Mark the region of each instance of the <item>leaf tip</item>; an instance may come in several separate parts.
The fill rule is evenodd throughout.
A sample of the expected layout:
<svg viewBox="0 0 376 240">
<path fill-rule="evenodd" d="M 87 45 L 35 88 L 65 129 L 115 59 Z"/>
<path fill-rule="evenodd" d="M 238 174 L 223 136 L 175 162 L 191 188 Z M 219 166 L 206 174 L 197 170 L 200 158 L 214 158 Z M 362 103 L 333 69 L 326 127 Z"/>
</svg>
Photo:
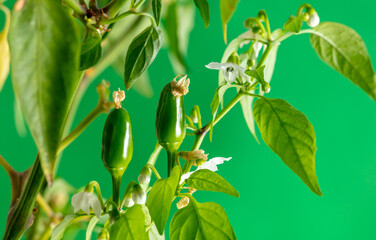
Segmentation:
<svg viewBox="0 0 376 240">
<path fill-rule="evenodd" d="M 222 26 L 223 30 L 224 43 L 227 45 L 227 24 L 223 24 Z"/>
<path fill-rule="evenodd" d="M 53 178 L 52 173 L 47 173 L 49 174 L 45 174 L 46 180 L 48 184 L 49 187 L 52 187 L 53 182 Z"/>
</svg>

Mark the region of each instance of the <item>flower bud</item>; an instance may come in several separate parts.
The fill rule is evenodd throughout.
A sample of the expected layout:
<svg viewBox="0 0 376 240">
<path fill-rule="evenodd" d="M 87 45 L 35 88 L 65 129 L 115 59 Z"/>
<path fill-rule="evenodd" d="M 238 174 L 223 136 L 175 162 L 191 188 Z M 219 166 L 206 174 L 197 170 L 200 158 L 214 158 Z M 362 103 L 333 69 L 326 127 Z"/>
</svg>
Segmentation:
<svg viewBox="0 0 376 240">
<path fill-rule="evenodd" d="M 240 61 L 239 56 L 237 52 L 233 52 L 228 58 L 226 62 L 229 63 L 233 63 L 239 65 L 240 65 Z"/>
<path fill-rule="evenodd" d="M 134 204 L 134 202 L 132 198 L 132 193 L 130 193 L 125 196 L 124 206 L 128 208 L 133 206 Z"/>
<path fill-rule="evenodd" d="M 185 207 L 189 204 L 189 197 L 183 197 L 177 204 L 177 208 L 180 209 L 184 208 Z"/>
<path fill-rule="evenodd" d="M 191 111 L 190 115 L 191 119 L 194 123 L 198 123 L 198 115 L 197 111 L 198 107 L 194 106 L 192 110 Z"/>
<path fill-rule="evenodd" d="M 99 234 L 97 238 L 97 240 L 109 240 L 110 238 L 109 233 L 107 229 L 103 228 Z"/>
<path fill-rule="evenodd" d="M 268 84 L 265 80 L 265 82 L 263 82 L 262 87 L 262 91 L 266 92 L 264 93 L 269 93 L 271 89 L 269 83 Z"/>
<path fill-rule="evenodd" d="M 311 27 L 315 27 L 320 23 L 320 19 L 316 11 L 314 10 L 313 10 L 309 12 L 309 18 L 307 22 L 307 25 Z"/>
<path fill-rule="evenodd" d="M 248 68 L 252 68 L 254 65 L 255 67 L 256 61 L 254 58 L 249 58 L 247 61 L 247 66 Z"/>
<path fill-rule="evenodd" d="M 204 153 L 204 152 L 205 151 L 200 149 L 200 150 L 187 151 L 183 151 L 179 152 L 179 156 L 183 159 L 190 161 L 203 160 L 207 161 L 207 155 L 209 155 Z"/>
<path fill-rule="evenodd" d="M 145 204 L 146 200 L 146 193 L 145 193 L 140 185 L 135 185 L 134 187 L 133 185 L 132 201 L 133 199 L 134 203 L 139 204 Z"/>
<path fill-rule="evenodd" d="M 141 171 L 140 175 L 138 176 L 138 180 L 139 184 L 144 185 L 145 185 L 149 184 L 151 176 L 151 171 L 148 167 L 144 167 Z"/>
</svg>

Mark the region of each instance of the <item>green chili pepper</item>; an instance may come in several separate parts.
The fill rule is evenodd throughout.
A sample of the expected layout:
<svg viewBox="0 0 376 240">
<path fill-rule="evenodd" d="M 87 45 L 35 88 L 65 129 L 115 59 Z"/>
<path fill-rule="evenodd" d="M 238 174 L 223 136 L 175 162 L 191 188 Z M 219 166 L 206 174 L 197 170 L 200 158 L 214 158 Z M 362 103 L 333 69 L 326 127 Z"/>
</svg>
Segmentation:
<svg viewBox="0 0 376 240">
<path fill-rule="evenodd" d="M 114 100 L 116 104 L 116 108 L 108 115 L 103 131 L 102 146 L 102 160 L 106 168 L 110 173 L 113 179 L 113 199 L 115 203 L 119 204 L 119 196 L 121 179 L 127 167 L 131 160 L 133 153 L 133 143 L 130 116 L 126 110 L 120 106 L 119 94 L 122 94 L 122 99 L 124 99 L 124 94 L 123 90 L 118 92 L 114 92 Z"/>
<path fill-rule="evenodd" d="M 177 151 L 185 137 L 186 129 L 186 125 L 184 105 L 184 96 L 188 91 L 189 80 L 185 74 L 179 81 L 175 81 L 176 78 L 164 87 L 161 93 L 157 110 L 156 125 L 156 132 L 159 143 L 167 152 L 168 156 L 168 176 L 172 169 L 177 156 Z"/>
</svg>

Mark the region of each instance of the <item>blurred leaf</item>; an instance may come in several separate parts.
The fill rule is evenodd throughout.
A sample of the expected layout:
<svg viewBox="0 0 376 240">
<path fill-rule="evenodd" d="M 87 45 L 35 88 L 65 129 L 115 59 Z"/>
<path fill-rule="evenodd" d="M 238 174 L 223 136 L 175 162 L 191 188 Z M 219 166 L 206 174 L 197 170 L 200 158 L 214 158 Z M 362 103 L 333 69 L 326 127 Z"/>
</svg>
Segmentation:
<svg viewBox="0 0 376 240">
<path fill-rule="evenodd" d="M 172 202 L 175 196 L 175 193 L 179 183 L 180 175 L 180 170 L 178 166 L 175 166 L 172 171 L 171 175 L 165 179 L 160 179 L 156 181 L 151 190 L 148 196 L 146 204 L 149 210 L 151 216 L 160 234 L 163 234 L 165 227 L 169 214 L 171 207 Z"/>
<path fill-rule="evenodd" d="M 5 14 L 5 23 L 3 28 L 1 32 L 0 33 L 0 57 L 1 61 L 0 62 L 0 93 L 8 76 L 9 72 L 9 66 L 10 58 L 9 47 L 7 39 L 9 29 L 11 14 L 10 16 L 10 11 L 4 6 L 0 4 L 0 10 L 2 10 Z"/>
<path fill-rule="evenodd" d="M 269 52 L 268 56 L 266 58 L 264 63 L 265 67 L 264 72 L 264 80 L 268 83 L 270 83 L 271 80 L 274 72 L 274 70 L 277 54 L 278 49 L 279 45 L 274 45 Z M 262 88 L 259 88 L 259 95 L 264 95 L 264 91 L 262 91 Z M 274 35 L 274 31 L 272 35 L 272 36 Z"/>
<path fill-rule="evenodd" d="M 91 240 L 92 233 L 94 229 L 94 228 L 99 220 L 96 216 L 93 216 L 90 221 L 88 225 L 86 233 L 86 238 L 84 239 L 88 240 Z"/>
<path fill-rule="evenodd" d="M 206 29 L 209 25 L 210 21 L 210 14 L 208 2 L 207 0 L 193 0 L 196 6 L 199 10 L 202 18 L 205 24 Z"/>
<path fill-rule="evenodd" d="M 96 0 L 97 4 L 97 6 L 100 10 L 100 8 L 104 8 L 111 0 Z"/>
<path fill-rule="evenodd" d="M 150 26 L 147 28 L 133 40 L 129 47 L 125 61 L 124 79 L 125 83 L 125 87 L 128 89 L 132 86 L 138 77 L 148 68 L 155 58 L 157 54 L 160 49 L 162 41 L 160 29 Z"/>
<path fill-rule="evenodd" d="M 216 173 L 212 171 L 205 169 L 200 169 L 202 170 L 195 171 L 186 181 L 187 184 L 192 188 L 199 190 L 209 191 L 222 192 L 230 195 L 235 197 L 239 197 L 240 196 L 238 191 L 222 177 Z"/>
<path fill-rule="evenodd" d="M 301 19 L 294 16 L 290 16 L 290 17 L 286 22 L 283 27 L 285 30 L 290 31 L 296 33 L 300 32 L 303 22 Z"/>
<path fill-rule="evenodd" d="M 172 12 L 167 11 L 165 18 L 164 16 L 165 21 L 166 31 L 167 38 L 169 42 L 169 49 L 170 47 L 169 57 L 176 75 L 181 74 L 185 74 L 188 67 L 184 59 L 186 55 L 188 46 L 190 32 L 192 31 L 194 24 L 195 7 L 192 1 L 185 2 L 179 2 L 175 4 L 176 11 L 171 13 Z M 176 36 L 176 46 L 172 47 L 170 44 L 174 42 L 174 36 Z M 171 36 L 172 37 L 171 42 L 170 41 Z"/>
<path fill-rule="evenodd" d="M 62 6 L 58 1 L 29 0 L 21 9 L 13 11 L 9 40 L 11 52 L 12 76 L 14 91 L 23 111 L 26 121 L 38 148 L 42 168 L 47 180 L 51 183 L 58 147 L 60 142 L 65 121 L 72 100 L 79 82 L 77 76 L 79 61 L 80 37 L 73 18 Z"/>
<path fill-rule="evenodd" d="M 322 196 L 316 174 L 315 167 L 316 139 L 315 133 L 312 125 L 309 121 L 306 116 L 294 108 L 284 100 L 278 99 L 271 99 L 263 97 L 257 100 L 254 104 L 253 109 L 255 120 L 260 130 L 263 139 L 270 149 L 274 151 L 291 170 L 300 177 L 303 182 L 317 195 Z"/>
<path fill-rule="evenodd" d="M 177 211 L 172 218 L 170 226 L 170 240 L 176 240 L 183 239 L 180 237 L 184 235 L 184 239 L 203 239 L 207 240 L 218 239 L 225 239 L 229 240 L 236 239 L 235 234 L 224 210 L 219 204 L 211 202 L 203 203 L 197 202 L 191 197 L 189 205 Z"/>
<path fill-rule="evenodd" d="M 22 112 L 21 107 L 16 97 L 14 100 L 14 116 L 16 129 L 19 136 L 24 137 L 26 136 L 27 131 L 25 123 L 25 120 Z"/>
<path fill-rule="evenodd" d="M 141 75 L 135 83 L 134 82 L 133 89 L 136 91 L 140 94 L 145 97 L 150 98 L 154 95 L 153 89 L 151 85 L 149 76 L 147 71 L 141 74 Z"/>
<path fill-rule="evenodd" d="M 162 2 L 162 0 L 152 0 L 152 6 L 153 12 L 155 19 L 157 25 L 159 25 L 161 16 Z"/>
<path fill-rule="evenodd" d="M 360 87 L 370 96 L 376 101 L 376 79 L 372 64 L 364 42 L 360 36 L 352 29 L 342 24 L 330 22 L 325 22 L 310 30 L 311 34 L 310 39 L 313 47 L 321 59 L 340 73 L 350 80 L 356 85 Z"/>
<path fill-rule="evenodd" d="M 182 53 L 180 50 L 179 44 L 178 33 L 179 25 L 178 19 L 177 8 L 178 4 L 176 2 L 168 5 L 167 12 L 165 18 L 164 25 L 166 30 L 168 41 L 169 47 L 172 55 L 175 57 L 179 64 L 186 68 L 186 64 Z"/>
<path fill-rule="evenodd" d="M 227 24 L 230 20 L 234 12 L 239 1 L 240 0 L 220 0 L 220 8 L 222 23 L 224 39 L 225 43 L 227 43 Z"/>
<path fill-rule="evenodd" d="M 258 144 L 259 142 L 259 140 L 258 140 L 255 128 L 255 124 L 253 114 L 253 110 L 252 105 L 254 98 L 255 97 L 249 96 L 243 96 L 240 100 L 240 102 L 244 118 L 248 127 L 248 128 L 253 136 L 257 142 Z M 254 90 L 250 90 L 249 93 L 254 93 Z"/>
<path fill-rule="evenodd" d="M 90 32 L 89 37 L 82 42 L 81 47 L 80 66 L 79 70 L 82 71 L 87 69 L 97 64 L 102 56 L 101 38 L 98 33 Z"/>
<path fill-rule="evenodd" d="M 51 234 L 51 240 L 59 240 L 63 238 L 65 230 L 74 222 L 79 220 L 83 218 L 87 218 L 87 216 L 82 216 L 78 214 L 71 214 L 66 216 L 65 216 L 64 220 L 58 225 L 54 228 Z"/>
<path fill-rule="evenodd" d="M 132 207 L 127 209 L 127 211 L 115 220 L 115 221 L 111 228 L 110 232 L 111 240 L 121 240 L 125 239 L 130 240 L 145 240 L 148 238 L 145 229 L 144 220 L 144 216 L 141 205 L 135 205 Z"/>
</svg>

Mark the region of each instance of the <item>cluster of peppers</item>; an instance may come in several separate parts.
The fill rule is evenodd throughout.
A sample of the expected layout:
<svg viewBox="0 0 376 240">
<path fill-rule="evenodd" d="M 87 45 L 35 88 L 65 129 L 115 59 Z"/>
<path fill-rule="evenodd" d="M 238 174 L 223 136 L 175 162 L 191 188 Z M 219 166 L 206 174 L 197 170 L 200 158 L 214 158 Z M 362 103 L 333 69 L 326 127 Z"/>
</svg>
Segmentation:
<svg viewBox="0 0 376 240">
<path fill-rule="evenodd" d="M 131 121 L 128 111 L 121 107 L 121 101 L 125 99 L 124 91 L 116 91 L 113 95 L 115 105 L 115 109 L 108 115 L 103 132 L 101 157 L 105 167 L 112 176 L 113 184 L 113 193 L 112 200 L 120 207 L 120 187 L 122 177 L 126 169 L 132 158 L 133 152 L 133 143 Z M 177 152 L 185 136 L 186 128 L 186 117 L 184 109 L 184 96 L 188 91 L 189 80 L 186 75 L 176 77 L 173 81 L 169 82 L 163 89 L 161 93 L 157 110 L 156 123 L 156 133 L 159 144 L 167 151 L 168 161 L 168 175 L 169 175 L 177 159 Z M 175 79 L 181 77 L 178 81 Z"/>
</svg>

